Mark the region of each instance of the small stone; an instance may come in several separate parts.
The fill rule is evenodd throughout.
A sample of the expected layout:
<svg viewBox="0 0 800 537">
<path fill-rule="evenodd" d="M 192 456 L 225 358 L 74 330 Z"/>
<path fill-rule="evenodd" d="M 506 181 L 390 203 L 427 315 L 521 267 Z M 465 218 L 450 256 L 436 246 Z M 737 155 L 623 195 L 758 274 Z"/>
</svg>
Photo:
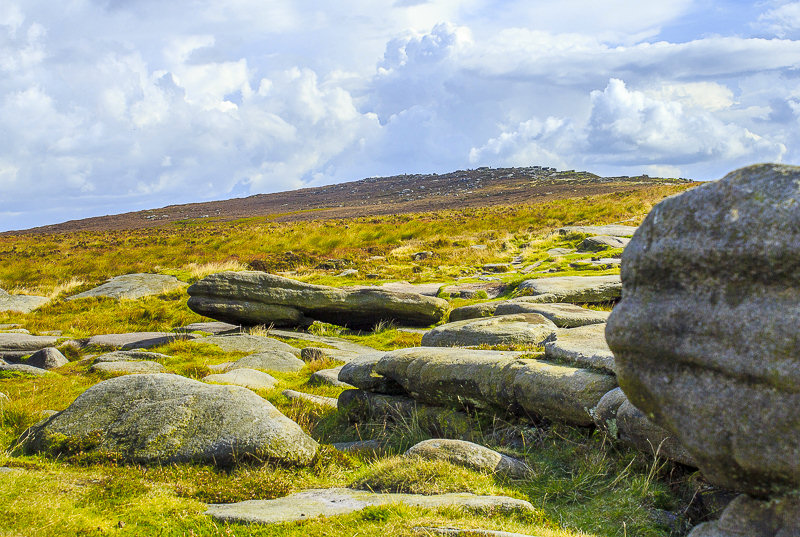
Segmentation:
<svg viewBox="0 0 800 537">
<path fill-rule="evenodd" d="M 337 408 L 338 402 L 336 398 L 333 398 L 306 393 L 288 389 L 283 391 L 282 394 L 291 400 L 299 400 L 311 403 L 317 405 L 335 409 Z"/>
<path fill-rule="evenodd" d="M 60 367 L 69 363 L 69 360 L 60 352 L 55 348 L 49 347 L 40 350 L 31 355 L 26 362 L 26 365 L 37 367 L 48 370 Z"/>
<path fill-rule="evenodd" d="M 502 474 L 508 477 L 519 479 L 528 477 L 532 474 L 532 470 L 525 462 L 499 453 L 486 447 L 474 443 L 461 440 L 445 439 L 430 439 L 418 443 L 405 452 L 405 456 L 414 456 L 430 460 L 444 460 L 456 465 L 463 466 L 476 470 Z"/>
</svg>

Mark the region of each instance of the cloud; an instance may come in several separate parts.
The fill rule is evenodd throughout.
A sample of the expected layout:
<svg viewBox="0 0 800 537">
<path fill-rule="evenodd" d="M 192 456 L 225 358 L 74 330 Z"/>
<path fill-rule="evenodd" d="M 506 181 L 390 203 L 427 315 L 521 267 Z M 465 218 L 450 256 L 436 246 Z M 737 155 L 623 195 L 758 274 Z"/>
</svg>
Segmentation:
<svg viewBox="0 0 800 537">
<path fill-rule="evenodd" d="M 782 38 L 797 36 L 800 32 L 800 2 L 795 1 L 793 2 L 786 2 L 768 10 L 759 16 L 757 25 L 765 29 L 772 34 Z"/>
</svg>

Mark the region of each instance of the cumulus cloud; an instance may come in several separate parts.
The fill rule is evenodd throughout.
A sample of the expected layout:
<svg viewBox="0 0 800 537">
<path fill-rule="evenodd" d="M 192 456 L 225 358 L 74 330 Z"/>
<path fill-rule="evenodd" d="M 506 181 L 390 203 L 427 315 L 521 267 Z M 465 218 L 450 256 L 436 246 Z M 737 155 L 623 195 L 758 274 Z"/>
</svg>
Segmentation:
<svg viewBox="0 0 800 537">
<path fill-rule="evenodd" d="M 769 32 L 782 38 L 797 36 L 800 32 L 800 2 L 795 1 L 782 3 L 768 10 L 759 16 L 758 24 L 764 28 Z"/>
</svg>

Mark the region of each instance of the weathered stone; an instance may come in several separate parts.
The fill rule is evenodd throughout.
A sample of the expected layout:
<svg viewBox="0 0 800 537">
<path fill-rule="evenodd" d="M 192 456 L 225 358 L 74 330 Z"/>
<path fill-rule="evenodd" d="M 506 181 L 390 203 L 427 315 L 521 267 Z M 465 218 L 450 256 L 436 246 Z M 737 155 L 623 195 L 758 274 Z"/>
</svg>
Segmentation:
<svg viewBox="0 0 800 537">
<path fill-rule="evenodd" d="M 342 367 L 339 372 L 338 381 L 366 390 L 384 394 L 401 394 L 405 393 L 404 389 L 395 381 L 384 377 L 375 373 L 374 369 L 377 364 L 384 355 L 383 353 L 376 353 L 369 355 L 365 355 L 353 360 Z"/>
<path fill-rule="evenodd" d="M 511 265 L 507 263 L 492 263 L 488 264 L 485 264 L 481 267 L 484 272 L 498 273 L 502 273 L 507 272 L 511 269 Z"/>
<path fill-rule="evenodd" d="M 679 462 L 686 465 L 696 467 L 696 462 L 686 450 L 670 433 L 652 422 L 639 410 L 630 403 L 621 388 L 617 388 L 604 395 L 592 412 L 596 426 L 613 438 L 618 439 L 636 449 L 649 455 L 655 455 Z"/>
<path fill-rule="evenodd" d="M 298 400 L 310 403 L 316 405 L 335 409 L 337 408 L 338 402 L 336 398 L 321 396 L 293 390 L 282 390 L 282 394 L 291 400 Z"/>
<path fill-rule="evenodd" d="M 0 333 L 0 358 L 13 360 L 32 353 L 41 349 L 55 346 L 58 338 L 50 336 L 35 336 L 26 334 L 8 333 Z"/>
<path fill-rule="evenodd" d="M 557 247 L 559 248 L 553 248 L 548 250 L 547 253 L 550 257 L 558 257 L 571 254 L 577 251 L 575 250 L 577 249 L 571 248 Z"/>
<path fill-rule="evenodd" d="M 310 362 L 318 360 L 329 359 L 346 363 L 363 354 L 350 351 L 345 351 L 337 349 L 332 349 L 316 347 L 306 347 L 301 350 L 301 357 L 305 362 Z"/>
<path fill-rule="evenodd" d="M 411 258 L 415 261 L 425 260 L 431 258 L 435 256 L 434 252 L 430 251 L 423 251 L 412 254 Z"/>
<path fill-rule="evenodd" d="M 146 296 L 157 295 L 187 286 L 187 284 L 178 280 L 173 276 L 157 274 L 128 274 L 114 277 L 98 287 L 69 297 L 69 300 L 96 297 L 107 297 L 119 299 L 138 299 Z"/>
<path fill-rule="evenodd" d="M 725 510 L 718 521 L 705 523 L 695 527 L 688 537 L 797 537 L 800 533 L 800 499 L 793 497 L 780 498 L 769 501 L 760 501 L 744 495 L 735 498 Z"/>
<path fill-rule="evenodd" d="M 254 369 L 240 368 L 234 368 L 224 373 L 208 375 L 202 379 L 205 382 L 219 384 L 224 384 L 240 386 L 253 390 L 269 389 L 274 387 L 278 381 L 270 375 Z"/>
<path fill-rule="evenodd" d="M 496 303 L 495 315 L 506 315 L 522 313 L 537 313 L 549 319 L 557 326 L 561 328 L 571 328 L 593 324 L 605 323 L 610 313 L 606 311 L 598 311 L 580 307 L 574 304 L 566 303 L 540 303 L 528 300 L 528 296 Z"/>
<path fill-rule="evenodd" d="M 557 327 L 549 320 L 538 314 L 516 314 L 452 322 L 438 326 L 425 334 L 422 338 L 422 345 L 436 347 L 454 346 L 505 345 L 513 344 L 524 345 L 540 345 L 554 337 Z"/>
<path fill-rule="evenodd" d="M 800 346 L 797 328 L 800 324 L 800 167 L 761 164 L 733 172 L 720 181 L 708 183 L 661 202 L 651 211 L 623 254 L 624 297 L 609 317 L 606 337 L 615 357 L 619 382 L 632 403 L 686 446 L 710 482 L 761 497 L 797 489 L 800 483 Z"/>
<path fill-rule="evenodd" d="M 214 335 L 227 334 L 225 333 L 237 332 L 241 330 L 241 326 L 217 321 L 213 321 L 211 322 L 200 322 L 194 323 L 175 329 L 176 332 L 192 332 L 196 331 L 209 333 Z"/>
<path fill-rule="evenodd" d="M 419 534 L 428 537 L 432 535 L 437 535 L 459 537 L 537 537 L 529 535 L 514 532 L 480 529 L 471 529 L 445 528 L 420 526 L 412 529 Z"/>
<path fill-rule="evenodd" d="M 517 288 L 517 294 L 528 296 L 531 301 L 543 302 L 594 303 L 611 301 L 620 297 L 622 285 L 619 276 L 611 275 L 607 276 L 569 276 L 542 278 L 522 281 Z"/>
<path fill-rule="evenodd" d="M 49 302 L 51 298 L 29 295 L 9 294 L 3 291 L 0 295 L 0 312 L 5 312 L 10 311 L 22 313 L 29 313 Z"/>
<path fill-rule="evenodd" d="M 335 368 L 319 370 L 313 373 L 310 377 L 308 382 L 312 385 L 324 385 L 340 387 L 352 388 L 353 386 L 338 379 L 339 374 L 343 366 L 340 366 Z"/>
<path fill-rule="evenodd" d="M 535 510 L 529 502 L 502 496 L 480 496 L 468 493 L 455 493 L 436 495 L 427 495 L 388 493 L 378 493 L 340 488 L 307 490 L 274 500 L 252 500 L 231 504 L 209 505 L 207 513 L 220 522 L 228 522 L 272 524 L 338 515 L 359 511 L 367 507 L 398 503 L 417 507 L 433 509 L 446 506 L 459 507 L 472 512 L 495 513 L 534 512 Z"/>
<path fill-rule="evenodd" d="M 589 236 L 581 242 L 578 247 L 578 251 L 583 252 L 595 252 L 611 248 L 623 248 L 630 242 L 630 238 L 604 235 Z"/>
<path fill-rule="evenodd" d="M 146 360 L 139 360 L 135 361 L 113 361 L 96 363 L 89 368 L 89 372 L 99 372 L 111 374 L 135 374 L 158 373 L 163 372 L 165 369 L 163 365 L 157 362 Z"/>
<path fill-rule="evenodd" d="M 605 340 L 605 324 L 593 324 L 569 329 L 562 329 L 556 332 L 555 340 L 545 343 L 545 355 L 547 359 L 566 363 L 576 366 L 595 370 L 611 374 L 615 374 L 615 364 L 614 357 Z"/>
<path fill-rule="evenodd" d="M 169 359 L 170 357 L 164 354 L 144 351 L 112 351 L 114 352 L 107 353 L 94 357 L 93 363 L 114 362 L 126 362 L 142 360 L 156 361 L 159 360 Z"/>
<path fill-rule="evenodd" d="M 276 329 L 271 329 L 269 333 L 277 337 L 292 339 L 297 339 L 319 343 L 338 350 L 351 352 L 355 354 L 367 354 L 376 351 L 373 348 L 336 337 L 320 336 L 306 332 Z"/>
<path fill-rule="evenodd" d="M 269 371 L 290 372 L 295 372 L 300 370 L 306 365 L 304 361 L 296 357 L 293 353 L 275 350 L 257 353 L 240 358 L 228 366 L 227 370 L 245 368 Z"/>
<path fill-rule="evenodd" d="M 348 290 L 309 284 L 260 272 L 224 272 L 206 277 L 189 288 L 189 307 L 197 312 L 223 321 L 247 324 L 273 324 L 277 326 L 307 326 L 312 319 L 327 322 L 342 324 L 355 328 L 370 328 L 382 321 L 394 321 L 401 324 L 426 326 L 440 321 L 450 307 L 443 299 L 408 293 L 399 293 L 377 288 Z"/>
<path fill-rule="evenodd" d="M 369 289 L 374 289 L 378 288 L 384 290 L 402 293 L 409 293 L 435 297 L 438 293 L 440 288 L 443 284 L 434 282 L 418 284 L 413 284 L 406 281 L 398 281 L 396 282 L 388 282 L 375 286 L 364 285 L 343 287 L 342 289 L 348 290 Z"/>
<path fill-rule="evenodd" d="M 177 339 L 194 339 L 197 337 L 192 334 L 182 334 L 166 332 L 133 332 L 135 333 L 107 334 L 93 336 L 82 342 L 83 347 L 107 347 L 127 349 L 149 348 L 169 343 Z"/>
<path fill-rule="evenodd" d="M 534 472 L 524 461 L 504 455 L 486 447 L 468 441 L 449 439 L 431 439 L 417 443 L 405 452 L 405 456 L 414 456 L 429 460 L 444 460 L 459 466 L 464 466 L 475 470 L 501 474 L 513 478 L 520 479 L 528 477 Z"/>
<path fill-rule="evenodd" d="M 460 283 L 443 286 L 440 292 L 447 293 L 453 298 L 461 297 L 466 299 L 479 298 L 481 293 L 485 293 L 485 298 L 493 299 L 498 297 L 506 291 L 508 285 L 503 282 L 495 281 L 489 282 L 476 282 Z"/>
<path fill-rule="evenodd" d="M 343 378 L 347 365 L 343 369 L 339 378 L 362 389 L 375 390 L 376 385 L 403 388 L 393 393 L 404 392 L 420 402 L 436 405 L 470 406 L 520 414 L 526 413 L 579 425 L 588 425 L 593 422 L 588 410 L 594 408 L 602 396 L 617 386 L 614 377 L 576 368 L 555 365 L 535 360 L 516 358 L 522 353 L 422 347 L 396 350 L 385 354 L 376 361 L 364 363 L 359 374 Z"/>
<path fill-rule="evenodd" d="M 497 308 L 501 302 L 487 302 L 485 303 L 473 304 L 453 309 L 450 313 L 449 318 L 449 322 L 456 322 L 471 319 L 489 317 L 493 316 Z"/>
<path fill-rule="evenodd" d="M 144 463 L 165 463 L 189 461 L 230 464 L 252 455 L 258 458 L 304 464 L 310 462 L 317 452 L 317 443 L 264 399 L 247 389 L 236 386 L 211 385 L 176 375 L 155 374 L 122 376 L 96 384 L 82 394 L 65 410 L 30 429 L 20 437 L 25 452 L 60 452 L 73 446 L 87 452 L 115 454 L 126 460 Z"/>
<path fill-rule="evenodd" d="M 338 274 L 334 275 L 337 277 L 344 277 L 353 276 L 359 273 L 357 269 L 351 269 L 353 268 L 349 269 L 346 269 Z"/>
<path fill-rule="evenodd" d="M 377 454 L 383 452 L 383 444 L 378 439 L 372 439 L 368 440 L 363 440 L 348 442 L 340 442 L 331 444 L 336 450 L 348 453 L 370 453 Z"/>
<path fill-rule="evenodd" d="M 55 348 L 49 347 L 35 352 L 29 357 L 25 363 L 30 366 L 36 367 L 49 370 L 60 367 L 69 363 L 69 360 L 60 352 Z"/>
<path fill-rule="evenodd" d="M 0 365 L 0 371 L 6 371 L 23 373 L 32 375 L 37 376 L 42 376 L 49 373 L 44 369 L 28 365 L 22 364 L 10 364 L 4 363 Z"/>
<path fill-rule="evenodd" d="M 610 225 L 586 226 L 566 226 L 558 229 L 558 232 L 562 235 L 567 235 L 573 233 L 579 233 L 591 235 L 607 235 L 623 237 L 632 237 L 638 228 L 635 226 L 631 226 L 612 224 Z"/>
<path fill-rule="evenodd" d="M 235 335 L 213 336 L 208 336 L 198 341 L 201 343 L 206 343 L 214 345 L 226 352 L 237 352 L 260 353 L 275 351 L 280 351 L 290 353 L 296 357 L 300 357 L 300 349 L 273 338 L 244 334 L 233 334 Z"/>
</svg>

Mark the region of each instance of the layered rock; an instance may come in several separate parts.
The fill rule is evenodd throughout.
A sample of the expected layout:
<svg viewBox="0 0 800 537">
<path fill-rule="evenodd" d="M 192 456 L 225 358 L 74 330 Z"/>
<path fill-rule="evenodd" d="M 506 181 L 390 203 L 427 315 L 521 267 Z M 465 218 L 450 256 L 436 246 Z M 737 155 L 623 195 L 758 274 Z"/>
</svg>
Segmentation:
<svg viewBox="0 0 800 537">
<path fill-rule="evenodd" d="M 173 276 L 157 274 L 140 274 L 128 274 L 114 277 L 96 288 L 71 296 L 68 300 L 97 297 L 107 297 L 119 299 L 137 299 L 147 296 L 156 295 L 184 287 L 188 285 Z"/>
<path fill-rule="evenodd" d="M 356 289 L 350 290 L 309 284 L 261 272 L 225 272 L 209 276 L 190 286 L 188 306 L 194 311 L 221 321 L 246 324 L 272 324 L 276 326 L 304 326 L 315 320 L 349 326 L 353 328 L 370 328 L 381 321 L 393 321 L 403 325 L 427 326 L 439 322 L 450 308 L 445 300 L 416 294 L 396 292 L 377 288 Z"/>
<path fill-rule="evenodd" d="M 537 346 L 553 338 L 557 327 L 552 322 L 541 315 L 533 313 L 497 316 L 493 317 L 452 322 L 438 326 L 426 333 L 422 338 L 421 345 L 435 347 L 458 346 L 466 347 L 484 345 L 507 345 L 512 344 Z"/>
<path fill-rule="evenodd" d="M 530 301 L 543 302 L 592 303 L 606 302 L 618 299 L 621 295 L 622 284 L 619 276 L 611 275 L 607 276 L 574 276 L 554 277 L 525 280 L 516 288 L 519 294 L 528 296 Z"/>
<path fill-rule="evenodd" d="M 0 288 L 0 312 L 4 312 L 9 311 L 23 313 L 28 313 L 36 309 L 49 302 L 49 298 L 40 296 L 26 295 L 10 294 Z"/>
<path fill-rule="evenodd" d="M 607 344 L 605 338 L 605 324 L 593 324 L 575 328 L 558 330 L 554 340 L 545 343 L 545 357 L 550 360 L 566 363 L 579 367 L 587 368 L 610 374 L 615 374 L 615 365 L 614 356 Z"/>
<path fill-rule="evenodd" d="M 211 385 L 168 373 L 119 377 L 96 384 L 83 393 L 65 410 L 30 428 L 19 439 L 25 452 L 45 451 L 54 453 L 79 449 L 86 452 L 118 456 L 125 460 L 146 463 L 163 463 L 191 461 L 230 464 L 250 456 L 302 464 L 310 462 L 317 450 L 317 443 L 269 403 L 248 389 L 236 386 Z"/>
<path fill-rule="evenodd" d="M 59 338 L 51 336 L 37 336 L 19 333 L 0 333 L 0 359 L 13 360 L 33 353 L 44 348 L 53 347 Z"/>
</svg>

